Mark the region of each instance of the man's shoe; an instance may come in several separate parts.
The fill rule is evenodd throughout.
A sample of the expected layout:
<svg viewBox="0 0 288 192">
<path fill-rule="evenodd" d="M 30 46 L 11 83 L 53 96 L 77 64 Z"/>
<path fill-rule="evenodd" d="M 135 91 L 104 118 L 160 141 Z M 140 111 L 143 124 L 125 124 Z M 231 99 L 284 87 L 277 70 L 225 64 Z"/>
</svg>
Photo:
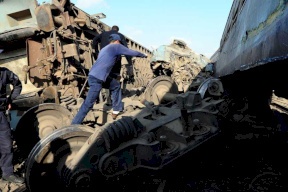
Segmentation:
<svg viewBox="0 0 288 192">
<path fill-rule="evenodd" d="M 112 113 L 112 116 L 113 120 L 117 120 L 116 119 L 118 115 L 119 114 L 116 114 Z"/>
<path fill-rule="evenodd" d="M 24 183 L 24 179 L 13 174 L 12 175 L 6 176 L 2 176 L 2 179 L 9 182 L 16 183 L 22 183 L 20 184 Z"/>
</svg>

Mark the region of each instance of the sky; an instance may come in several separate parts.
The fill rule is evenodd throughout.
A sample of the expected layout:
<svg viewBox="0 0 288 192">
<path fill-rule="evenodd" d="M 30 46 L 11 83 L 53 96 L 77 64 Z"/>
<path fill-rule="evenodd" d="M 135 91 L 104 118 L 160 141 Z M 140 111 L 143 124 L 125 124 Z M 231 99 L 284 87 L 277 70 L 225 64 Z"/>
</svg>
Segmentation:
<svg viewBox="0 0 288 192">
<path fill-rule="evenodd" d="M 141 45 L 152 51 L 162 45 L 168 45 L 172 43 L 174 38 L 175 39 L 183 40 L 195 53 L 202 54 L 209 58 L 214 54 L 219 47 L 222 36 L 233 1 L 234 0 L 144 0 L 140 1 L 132 0 L 69 0 L 79 8 L 91 15 L 99 13 L 105 14 L 106 18 L 100 20 L 110 26 L 116 25 L 120 28 L 119 32 Z M 50 0 L 36 0 L 40 3 L 45 2 L 50 3 Z"/>
</svg>

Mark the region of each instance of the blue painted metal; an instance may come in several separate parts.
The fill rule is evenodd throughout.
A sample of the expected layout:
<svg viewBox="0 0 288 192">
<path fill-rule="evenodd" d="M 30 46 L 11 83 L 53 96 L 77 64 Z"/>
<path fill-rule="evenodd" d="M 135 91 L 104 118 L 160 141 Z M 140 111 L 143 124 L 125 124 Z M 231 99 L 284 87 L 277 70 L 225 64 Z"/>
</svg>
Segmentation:
<svg viewBox="0 0 288 192">
<path fill-rule="evenodd" d="M 288 25 L 287 21 L 288 17 L 288 1 L 286 0 L 238 0 L 234 0 L 221 41 L 220 47 L 215 57 L 216 59 L 216 67 L 215 76 L 220 77 L 232 74 L 236 71 L 242 71 L 250 69 L 254 67 L 271 63 L 277 60 L 283 60 L 287 58 L 288 50 Z"/>
</svg>

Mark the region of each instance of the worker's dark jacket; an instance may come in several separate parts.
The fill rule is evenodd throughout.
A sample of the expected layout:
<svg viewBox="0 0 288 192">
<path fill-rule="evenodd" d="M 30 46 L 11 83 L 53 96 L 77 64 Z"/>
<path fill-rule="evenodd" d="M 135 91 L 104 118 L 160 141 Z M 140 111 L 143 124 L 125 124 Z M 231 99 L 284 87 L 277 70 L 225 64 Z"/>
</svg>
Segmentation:
<svg viewBox="0 0 288 192">
<path fill-rule="evenodd" d="M 109 36 L 112 34 L 117 34 L 120 36 L 121 40 L 121 44 L 128 48 L 127 42 L 125 36 L 122 34 L 114 30 L 109 30 L 111 31 L 104 31 L 100 34 L 94 37 L 93 40 L 93 46 L 98 56 L 99 51 L 103 48 L 110 43 L 109 40 Z M 117 78 L 113 75 L 116 74 L 120 74 L 121 66 L 121 56 L 119 56 L 116 60 L 114 67 L 113 67 L 109 76 L 113 77 L 111 78 Z M 131 56 L 125 56 L 129 64 L 132 64 Z M 98 45 L 99 43 L 100 50 L 98 50 Z"/>
<path fill-rule="evenodd" d="M 118 34 L 120 36 L 121 40 L 121 44 L 122 44 L 126 47 L 127 47 L 127 43 L 126 39 L 123 34 L 120 33 L 114 30 L 109 30 L 111 31 L 104 31 L 98 35 L 93 38 L 93 47 L 95 48 L 96 52 L 98 52 L 103 48 L 110 43 L 109 40 L 109 36 L 112 34 Z M 98 50 L 98 43 L 100 46 L 100 50 Z"/>
<path fill-rule="evenodd" d="M 8 69 L 4 67 L 0 67 L 0 111 L 5 111 L 8 104 L 13 102 L 12 101 L 19 95 L 20 95 L 22 89 L 22 85 L 20 80 L 19 80 L 18 76 Z M 6 86 L 8 84 L 9 84 L 13 85 L 13 89 L 9 97 L 7 99 Z"/>
</svg>

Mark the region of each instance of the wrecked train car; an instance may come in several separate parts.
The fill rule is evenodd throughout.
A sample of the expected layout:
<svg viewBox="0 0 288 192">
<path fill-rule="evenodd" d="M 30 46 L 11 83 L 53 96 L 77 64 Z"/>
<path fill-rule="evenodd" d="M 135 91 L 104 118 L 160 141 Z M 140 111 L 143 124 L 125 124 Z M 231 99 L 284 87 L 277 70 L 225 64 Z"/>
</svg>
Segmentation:
<svg viewBox="0 0 288 192">
<path fill-rule="evenodd" d="M 220 98 L 224 99 L 219 109 L 226 122 L 226 126 L 220 126 L 233 141 L 239 145 L 235 154 L 237 154 L 241 151 L 245 159 L 249 159 L 243 167 L 249 167 L 253 162 L 250 157 L 256 158 L 257 166 L 261 168 L 258 175 L 254 177 L 245 191 L 287 191 L 288 187 L 286 182 L 287 178 L 287 159 L 283 156 L 283 152 L 287 150 L 287 104 L 288 102 L 286 74 L 287 56 L 288 51 L 287 46 L 287 35 L 288 2 L 279 0 L 273 1 L 234 0 L 230 12 L 222 37 L 219 48 L 210 60 L 214 63 L 214 72 L 213 77 L 209 79 L 199 87 L 199 91 L 203 98 L 209 94 L 204 90 L 209 90 L 209 85 L 213 89 L 218 87 L 212 85 L 214 80 L 220 80 L 222 85 L 222 95 Z M 249 148 L 253 149 L 251 153 L 245 153 Z M 248 171 L 245 179 L 250 177 Z"/>
<path fill-rule="evenodd" d="M 88 89 L 87 80 L 87 76 L 88 72 L 95 60 L 94 53 L 96 52 L 92 46 L 92 40 L 94 36 L 106 30 L 110 30 L 109 26 L 99 20 L 106 15 L 100 14 L 90 15 L 81 10 L 68 0 L 62 1 L 55 0 L 50 3 L 44 3 L 40 5 L 34 0 L 9 1 L 5 0 L 0 2 L 0 8 L 1 12 L 0 41 L 2 52 L 0 55 L 0 62 L 1 66 L 6 67 L 16 73 L 19 77 L 22 83 L 23 87 L 22 93 L 13 104 L 14 106 L 10 113 L 12 118 L 11 126 L 15 132 L 15 137 L 20 146 L 27 146 L 26 153 L 30 152 L 36 142 L 54 130 L 70 123 L 71 119 L 76 112 L 84 98 Z M 144 87 L 152 77 L 149 73 L 152 74 L 149 63 L 149 59 L 152 52 L 131 39 L 126 37 L 129 48 L 142 52 L 148 55 L 148 59 L 137 58 L 132 60 L 134 64 L 133 67 L 128 65 L 123 56 L 122 77 L 122 83 L 125 88 L 132 93 L 137 92 L 140 96 Z M 85 121 L 93 121 L 103 114 L 92 113 L 87 117 Z M 107 100 L 107 95 L 104 90 L 99 99 L 99 103 L 104 104 Z M 28 135 L 32 136 L 31 143 L 27 145 L 26 140 L 22 135 Z M 103 120 L 99 118 L 97 123 L 102 124 Z M 96 107 L 95 111 L 100 110 Z"/>
<path fill-rule="evenodd" d="M 214 77 L 220 78 L 225 90 L 225 93 L 229 101 L 227 105 L 231 115 L 231 119 L 235 118 L 234 114 L 240 114 L 243 118 L 245 115 L 252 116 L 267 126 L 274 127 L 280 122 L 274 119 L 274 113 L 271 114 L 271 105 L 274 106 L 276 96 L 287 99 L 287 94 L 286 71 L 284 70 L 287 60 L 287 21 L 286 23 L 288 13 L 286 1 L 262 1 L 234 0 L 222 37 L 219 48 L 211 59 L 215 63 L 214 68 Z M 285 111 L 287 108 L 279 103 L 277 105 Z M 236 118 L 236 121 L 241 120 Z"/>
<path fill-rule="evenodd" d="M 26 184 L 29 191 L 40 191 L 44 185 L 46 189 L 64 191 L 92 191 L 98 188 L 116 187 L 113 190 L 120 190 L 123 186 L 115 184 L 124 177 L 140 169 L 147 172 L 159 170 L 187 154 L 203 144 L 209 142 L 218 135 L 220 131 L 217 120 L 218 112 L 215 107 L 222 101 L 203 100 L 198 92 L 187 92 L 175 96 L 177 101 L 173 107 L 167 107 L 159 105 L 154 105 L 146 100 L 144 109 L 133 110 L 129 116 L 124 116 L 117 120 L 95 128 L 82 125 L 71 125 L 58 129 L 37 143 L 31 151 L 27 160 L 25 173 L 26 179 Z M 57 182 L 57 186 L 48 184 Z M 110 186 L 108 182 L 113 182 Z"/>
<path fill-rule="evenodd" d="M 205 67 L 210 61 L 208 58 L 201 54 L 198 54 L 188 47 L 186 43 L 182 40 L 174 39 L 170 45 L 162 45 L 153 51 L 150 61 L 151 68 L 153 72 L 153 79 L 149 83 L 145 89 L 144 98 L 157 105 L 160 104 L 169 104 L 169 102 L 173 101 L 173 94 L 179 93 L 183 93 L 190 90 L 196 91 L 202 81 L 206 78 L 205 71 Z"/>
<path fill-rule="evenodd" d="M 269 137 L 278 131 L 279 122 L 270 109 L 272 93 L 286 98 L 286 88 L 284 67 L 287 60 L 286 35 L 288 10 L 286 1 L 270 1 L 234 0 L 221 42 L 219 49 L 212 59 L 214 66 L 210 69 L 212 75 L 201 84 L 196 92 L 190 91 L 180 94 L 166 94 L 170 97 L 174 97 L 176 102 L 170 107 L 144 102 L 145 107 L 140 110 L 135 110 L 131 116 L 125 117 L 100 127 L 91 132 L 88 127 L 78 126 L 68 126 L 58 130 L 36 144 L 29 156 L 26 171 L 28 188 L 32 191 L 39 190 L 37 183 L 47 184 L 57 178 L 62 190 L 70 188 L 74 190 L 94 189 L 108 178 L 113 178 L 130 173 L 138 169 L 151 170 L 159 170 L 182 156 L 186 155 L 203 144 L 216 137 L 220 132 L 237 128 L 244 128 L 244 120 L 249 126 L 249 132 L 267 134 Z M 266 187 L 267 181 L 273 177 L 281 175 L 287 170 L 284 163 L 280 173 L 274 173 L 270 166 L 267 170 L 271 171 L 262 173 L 251 179 L 245 191 L 256 191 L 261 186 Z M 56 190 L 52 185 L 52 190 Z"/>
<path fill-rule="evenodd" d="M 203 82 L 197 91 L 190 91 L 180 94 L 164 94 L 164 97 L 173 98 L 173 106 L 155 105 L 148 101 L 144 101 L 142 108 L 132 108 L 130 115 L 104 125 L 95 127 L 84 125 L 65 126 L 52 132 L 51 134 L 37 142 L 28 157 L 25 170 L 26 182 L 29 191 L 37 191 L 42 190 L 41 186 L 45 186 L 51 191 L 63 191 L 67 190 L 80 191 L 93 191 L 110 179 L 117 181 L 119 176 L 128 174 L 139 169 L 146 171 L 158 171 L 178 159 L 192 152 L 199 147 L 217 137 L 226 128 L 235 128 L 239 122 L 245 121 L 251 123 L 253 117 L 257 118 L 257 126 L 252 126 L 253 132 L 262 131 L 274 132 L 278 121 L 274 117 L 269 107 L 269 101 L 273 92 L 279 96 L 285 97 L 284 70 L 278 70 L 284 67 L 286 59 L 286 50 L 284 45 L 286 33 L 287 3 L 283 1 L 264 1 L 234 0 L 220 46 L 215 58 L 213 70 L 213 75 Z M 258 181 L 268 174 L 263 174 L 254 178 L 249 186 L 249 190 L 253 190 L 253 183 L 258 186 Z M 57 185 L 50 185 L 57 182 Z M 269 40 L 269 45 L 265 43 Z"/>
<path fill-rule="evenodd" d="M 195 91 L 185 90 L 185 93 L 179 94 L 179 90 L 175 83 L 168 74 L 157 73 L 154 78 L 150 81 L 145 90 L 145 95 L 141 103 L 133 102 L 136 107 L 129 105 L 129 113 L 114 121 L 109 120 L 103 125 L 97 124 L 95 119 L 91 120 L 89 124 L 81 125 L 70 125 L 61 127 L 40 140 L 32 149 L 27 159 L 25 170 L 26 184 L 29 191 L 37 191 L 42 190 L 45 185 L 49 191 L 92 191 L 101 186 L 106 184 L 107 179 L 117 181 L 119 177 L 130 173 L 140 169 L 151 171 L 155 171 L 159 170 L 192 151 L 203 144 L 208 142 L 218 135 L 220 131 L 217 120 L 218 115 L 218 111 L 216 107 L 222 103 L 222 99 L 215 100 L 210 98 L 202 98 L 200 94 Z M 181 58 L 189 60 L 191 62 L 195 59 L 184 53 L 186 49 L 184 50 L 178 50 L 178 54 L 182 54 L 176 62 L 181 66 Z M 209 92 L 211 96 L 217 96 L 220 91 L 211 89 Z M 161 105 L 161 99 L 169 101 L 171 105 Z M 48 184 L 57 182 L 57 186 Z M 142 77 L 139 74 L 135 77 Z M 182 46 L 181 42 L 177 43 Z"/>
</svg>

